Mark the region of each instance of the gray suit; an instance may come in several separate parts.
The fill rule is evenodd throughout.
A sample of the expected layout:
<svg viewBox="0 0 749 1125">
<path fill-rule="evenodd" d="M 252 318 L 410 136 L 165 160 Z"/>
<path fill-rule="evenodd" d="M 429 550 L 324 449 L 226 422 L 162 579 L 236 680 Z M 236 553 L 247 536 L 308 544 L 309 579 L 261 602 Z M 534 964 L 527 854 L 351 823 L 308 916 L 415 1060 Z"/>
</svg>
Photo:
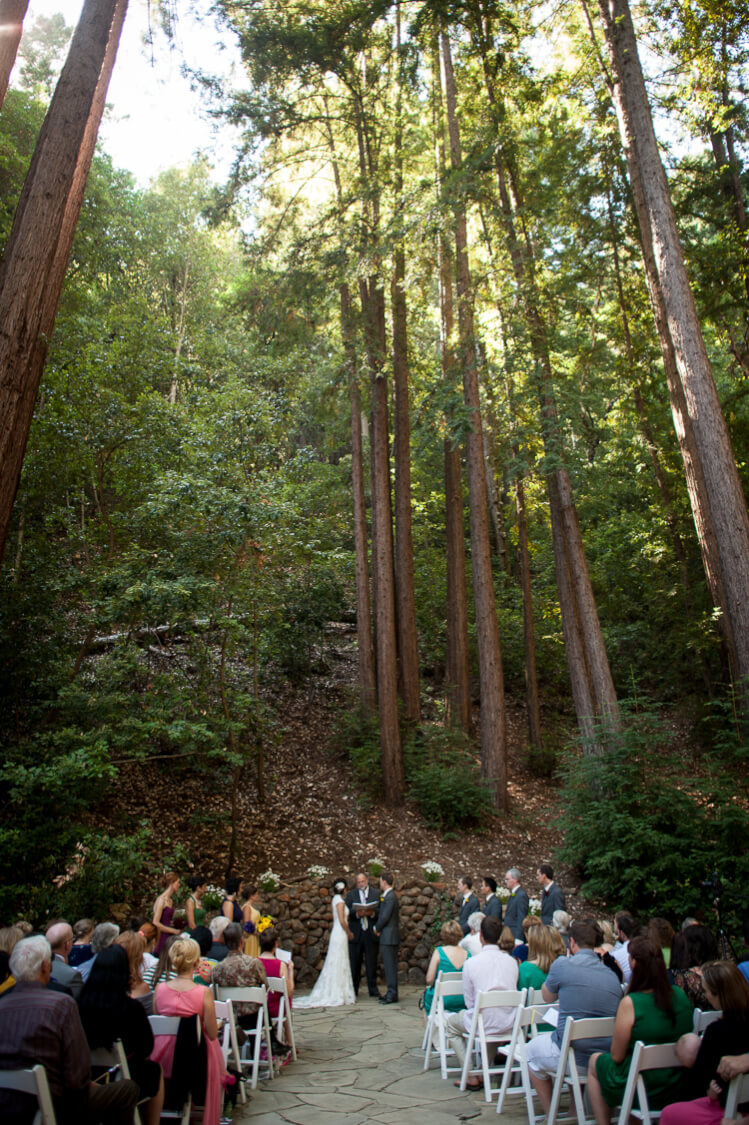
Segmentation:
<svg viewBox="0 0 749 1125">
<path fill-rule="evenodd" d="M 496 917 L 501 924 L 502 921 L 502 904 L 496 894 L 490 894 L 481 908 L 486 917 Z"/>
<path fill-rule="evenodd" d="M 565 910 L 566 907 L 564 894 L 559 886 L 553 881 L 549 887 L 543 890 L 541 896 L 541 919 L 544 924 L 548 926 L 552 924 L 553 914 L 556 910 Z"/>
<path fill-rule="evenodd" d="M 83 979 L 79 970 L 68 965 L 66 961 L 56 954 L 53 958 L 51 969 L 51 976 L 54 981 L 70 989 L 73 998 L 77 1000 L 83 984 Z"/>
<path fill-rule="evenodd" d="M 522 928 L 522 923 L 529 910 L 529 897 L 527 893 L 522 887 L 518 886 L 507 902 L 505 910 L 505 925 L 511 929 L 516 939 L 524 941 L 524 932 Z"/>
<path fill-rule="evenodd" d="M 384 895 L 380 903 L 375 926 L 378 934 L 386 982 L 386 1000 L 397 1000 L 398 994 L 398 960 L 399 934 L 399 906 L 397 897 L 391 888 Z"/>
</svg>

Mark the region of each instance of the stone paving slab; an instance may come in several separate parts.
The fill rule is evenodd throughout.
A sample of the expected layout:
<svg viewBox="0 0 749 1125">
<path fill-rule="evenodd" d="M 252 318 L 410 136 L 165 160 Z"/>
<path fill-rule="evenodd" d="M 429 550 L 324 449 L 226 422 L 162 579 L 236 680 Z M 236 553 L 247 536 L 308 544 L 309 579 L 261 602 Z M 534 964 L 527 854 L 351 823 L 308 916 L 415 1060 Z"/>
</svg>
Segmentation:
<svg viewBox="0 0 749 1125">
<path fill-rule="evenodd" d="M 238 1105 L 233 1116 L 234 1125 L 376 1125 L 441 1125 L 450 1121 L 497 1122 L 496 1098 L 488 1105 L 481 1093 L 461 1092 L 453 1086 L 455 1075 L 451 1073 L 447 1081 L 442 1081 L 436 1056 L 429 1071 L 423 1071 L 423 1055 L 419 1048 L 423 1034 L 423 1015 L 416 1006 L 420 989 L 405 987 L 396 1005 L 381 1006 L 365 997 L 353 1006 L 320 1010 L 298 1010 L 293 1017 L 299 1059 L 284 1066 L 276 1080 L 260 1082 L 246 1106 Z M 500 1120 L 508 1125 L 528 1125 L 524 1099 L 515 1096 L 508 1102 Z"/>
</svg>

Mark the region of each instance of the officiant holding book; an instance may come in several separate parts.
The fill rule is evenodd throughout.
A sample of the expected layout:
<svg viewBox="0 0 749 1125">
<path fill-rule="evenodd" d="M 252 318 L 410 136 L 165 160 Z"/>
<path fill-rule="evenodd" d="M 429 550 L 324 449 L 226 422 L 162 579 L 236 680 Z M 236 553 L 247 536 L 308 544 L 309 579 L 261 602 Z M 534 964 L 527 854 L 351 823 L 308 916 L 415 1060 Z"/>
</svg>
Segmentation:
<svg viewBox="0 0 749 1125">
<path fill-rule="evenodd" d="M 374 887 L 370 886 L 366 874 L 359 873 L 356 877 L 356 887 L 348 892 L 345 901 L 349 911 L 349 925 L 352 935 L 349 941 L 349 955 L 354 991 L 358 993 L 362 970 L 362 961 L 364 962 L 369 995 L 373 997 L 380 997 L 377 985 L 377 970 L 378 940 L 374 932 L 374 925 L 379 904 L 379 891 Z"/>
</svg>

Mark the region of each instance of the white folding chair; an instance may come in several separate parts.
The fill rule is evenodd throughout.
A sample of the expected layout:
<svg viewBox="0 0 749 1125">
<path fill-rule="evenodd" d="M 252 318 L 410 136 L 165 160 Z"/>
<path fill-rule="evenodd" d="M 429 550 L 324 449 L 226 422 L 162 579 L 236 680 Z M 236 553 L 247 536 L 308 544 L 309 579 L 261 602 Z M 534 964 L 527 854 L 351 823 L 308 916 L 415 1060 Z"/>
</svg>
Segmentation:
<svg viewBox="0 0 749 1125">
<path fill-rule="evenodd" d="M 587 1079 L 587 1074 L 580 1074 L 577 1067 L 574 1050 L 574 1043 L 582 1039 L 611 1039 L 614 1028 L 615 1016 L 574 1019 L 568 1017 L 565 1022 L 560 1052 L 560 1058 L 554 1082 L 549 1113 L 547 1117 L 547 1125 L 553 1125 L 557 1122 L 568 1121 L 577 1121 L 579 1125 L 583 1125 L 589 1120 L 586 1116 L 583 1095 L 583 1087 Z M 558 1116 L 562 1091 L 566 1085 L 571 1086 L 574 1112 L 566 1116 Z"/>
<path fill-rule="evenodd" d="M 292 1014 L 292 1010 L 285 977 L 267 977 L 268 992 L 277 992 L 281 994 L 278 1013 L 276 1020 L 276 1038 L 290 1047 L 292 1059 L 297 1060 Z"/>
<path fill-rule="evenodd" d="M 533 1104 L 534 1090 L 531 1082 L 526 1053 L 527 1042 L 538 1033 L 538 1024 L 543 1023 L 547 1010 L 558 1007 L 558 1002 L 550 1003 L 543 1001 L 541 991 L 529 989 L 526 1001 L 513 1028 L 513 1035 L 507 1048 L 501 1048 L 506 1059 L 497 1104 L 497 1114 L 502 1113 L 506 1096 L 521 1094 L 525 1096 L 529 1125 L 533 1125 L 537 1119 Z M 519 1085 L 511 1085 L 513 1074 L 521 1079 Z M 543 1115 L 538 1120 L 543 1120 Z"/>
<path fill-rule="evenodd" d="M 431 1055 L 434 1048 L 434 1035 L 437 1035 L 437 1050 L 440 1060 L 441 1079 L 446 1080 L 450 1071 L 461 1071 L 461 1066 L 448 1066 L 447 1057 L 453 1053 L 448 1044 L 445 1023 L 448 1011 L 445 1007 L 445 999 L 452 996 L 463 997 L 463 987 L 462 974 L 458 980 L 446 980 L 444 975 L 437 988 L 436 985 L 430 1015 L 435 1014 L 432 1023 L 432 1029 L 425 1053 L 424 1070 L 428 1069 L 430 1065 Z"/>
<path fill-rule="evenodd" d="M 636 1041 L 633 1053 L 619 1116 L 619 1122 L 627 1123 L 631 1116 L 642 1121 L 645 1125 L 649 1125 L 660 1117 L 660 1110 L 650 1109 L 644 1077 L 644 1073 L 651 1070 L 670 1068 L 681 1070 L 682 1066 L 676 1054 L 676 1043 L 652 1045 L 646 1045 L 641 1041 Z M 636 1094 L 639 1108 L 633 1108 Z"/>
<path fill-rule="evenodd" d="M 460 1090 L 466 1090 L 468 1074 L 482 1072 L 484 1096 L 486 1102 L 490 1102 L 492 1097 L 491 1076 L 501 1074 L 504 1069 L 504 1063 L 497 1065 L 489 1060 L 489 1046 L 493 1047 L 492 1060 L 499 1044 L 510 1042 L 513 1036 L 515 1025 L 519 1020 L 521 1011 L 525 1004 L 527 990 L 494 990 L 477 993 L 471 1026 L 467 1036 L 466 1053 L 461 1075 Z M 505 1032 L 498 1032 L 487 1029 L 485 1019 L 488 1012 L 499 1007 L 514 1009 L 512 1026 Z M 477 1049 L 481 1067 L 472 1066 L 474 1049 Z"/>
<path fill-rule="evenodd" d="M 249 1067 L 251 1074 L 251 1089 L 257 1088 L 261 1061 L 265 1061 L 267 1073 L 264 1077 L 273 1078 L 274 1074 L 270 1027 L 267 1004 L 267 988 L 263 985 L 255 987 L 226 987 L 214 984 L 215 997 L 219 1000 L 231 1000 L 233 1005 L 239 1002 L 250 1002 L 258 1005 L 255 1027 L 243 1028 L 246 1040 L 241 1049 L 240 1060 L 241 1068 Z M 266 1060 L 261 1060 L 261 1048 L 264 1043 L 266 1048 Z M 252 1045 L 252 1053 L 250 1057 L 249 1050 Z M 234 1011 L 231 1018 L 235 1018 Z"/>
<path fill-rule="evenodd" d="M 148 1017 L 154 1036 L 172 1036 L 176 1039 L 179 1032 L 181 1017 L 171 1016 L 152 1015 Z M 161 1112 L 161 1118 L 179 1119 L 182 1125 L 190 1125 L 190 1115 L 192 1107 L 192 1098 L 189 1092 L 185 1101 L 181 1107 L 168 1108 L 165 1103 Z M 201 1033 L 201 1026 L 199 1020 L 197 1021 L 198 1037 Z"/>
<path fill-rule="evenodd" d="M 439 986 L 441 981 L 449 981 L 462 980 L 462 972 L 444 972 L 440 969 L 435 980 L 433 997 L 424 1032 L 421 1049 L 429 1054 L 431 1053 L 432 1037 L 436 1013 L 436 1006 L 435 1002 Z M 429 1063 L 428 1058 L 425 1062 L 424 1070 L 428 1069 Z"/>
<path fill-rule="evenodd" d="M 118 1066 L 120 1073 L 120 1078 L 129 1081 L 131 1077 L 127 1058 L 122 1040 L 114 1040 L 112 1048 L 103 1047 L 91 1048 L 91 1067 L 113 1068 Z M 137 1104 L 134 1110 L 134 1125 L 143 1125 L 138 1107 L 149 1099 L 143 1098 Z"/>
<path fill-rule="evenodd" d="M 738 1116 L 738 1107 L 746 1102 L 749 1102 L 749 1075 L 739 1075 L 732 1079 L 729 1085 L 724 1116 L 730 1119 Z"/>
<path fill-rule="evenodd" d="M 703 1034 L 707 1026 L 721 1018 L 723 1014 L 722 1011 L 708 1010 L 704 1010 L 696 1008 L 693 1014 L 693 1031 L 699 1035 Z"/>
<path fill-rule="evenodd" d="M 217 1020 L 222 1021 L 223 1025 L 221 1033 L 221 1043 L 225 1066 L 228 1062 L 231 1054 L 235 1064 L 239 1086 L 239 1097 L 242 1104 L 246 1104 L 246 1095 L 241 1077 L 242 1071 L 240 1051 L 231 1001 L 214 1000 Z"/>
<path fill-rule="evenodd" d="M 56 1125 L 56 1118 L 45 1069 L 40 1063 L 31 1068 L 15 1070 L 0 1070 L 0 1089 L 12 1090 L 32 1095 L 37 1099 L 38 1106 L 32 1125 Z"/>
</svg>

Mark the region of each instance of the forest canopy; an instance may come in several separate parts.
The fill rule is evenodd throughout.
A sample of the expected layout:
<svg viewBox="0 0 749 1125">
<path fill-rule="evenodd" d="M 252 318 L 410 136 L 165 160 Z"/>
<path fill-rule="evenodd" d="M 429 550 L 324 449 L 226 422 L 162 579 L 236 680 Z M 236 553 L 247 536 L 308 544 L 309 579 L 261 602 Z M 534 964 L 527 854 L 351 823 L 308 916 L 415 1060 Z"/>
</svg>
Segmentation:
<svg viewBox="0 0 749 1125">
<path fill-rule="evenodd" d="M 350 703 L 349 747 L 370 800 L 421 800 L 426 817 L 445 827 L 456 787 L 473 793 L 478 820 L 506 807 L 508 774 L 504 694 L 525 701 L 528 753 L 538 768 L 556 776 L 563 746 L 576 739 L 567 852 L 600 894 L 602 863 L 585 858 L 622 785 L 629 792 L 628 827 L 605 853 L 616 896 L 648 897 L 631 872 L 642 863 L 645 818 L 665 869 L 674 807 L 683 810 L 679 871 L 711 859 L 738 886 L 749 872 L 730 841 L 746 824 L 748 633 L 744 633 L 749 426 L 749 260 L 746 90 L 749 12 L 745 3 L 664 4 L 602 5 L 505 4 L 495 0 L 219 2 L 216 16 L 237 36 L 245 71 L 231 86 L 206 71 L 197 76 L 213 113 L 242 130 L 231 178 L 218 184 L 206 158 L 163 173 L 143 190 L 100 149 L 91 164 L 12 507 L 0 581 L 0 740 L 3 744 L 0 909 L 38 912 L 57 879 L 56 909 L 103 907 L 112 878 L 128 886 L 134 837 L 148 862 L 148 824 L 123 823 L 103 837 L 93 814 L 124 768 L 146 762 L 224 776 L 234 843 L 238 789 L 264 790 L 264 769 L 283 728 L 271 685 L 315 676 L 324 662 L 326 624 L 356 621 L 360 680 Z M 50 20 L 31 43 L 0 109 L 0 234 L 8 279 L 23 186 L 67 42 L 65 26 Z M 659 713 L 689 732 L 694 772 L 669 777 L 662 722 Z M 642 91 L 622 62 L 621 28 L 632 27 L 644 65 Z M 681 298 L 667 251 L 670 238 L 685 274 Z M 658 149 L 641 126 L 643 104 L 654 122 Z M 656 224 L 667 199 L 674 230 Z M 64 878 L 81 854 L 83 873 Z"/>
</svg>

